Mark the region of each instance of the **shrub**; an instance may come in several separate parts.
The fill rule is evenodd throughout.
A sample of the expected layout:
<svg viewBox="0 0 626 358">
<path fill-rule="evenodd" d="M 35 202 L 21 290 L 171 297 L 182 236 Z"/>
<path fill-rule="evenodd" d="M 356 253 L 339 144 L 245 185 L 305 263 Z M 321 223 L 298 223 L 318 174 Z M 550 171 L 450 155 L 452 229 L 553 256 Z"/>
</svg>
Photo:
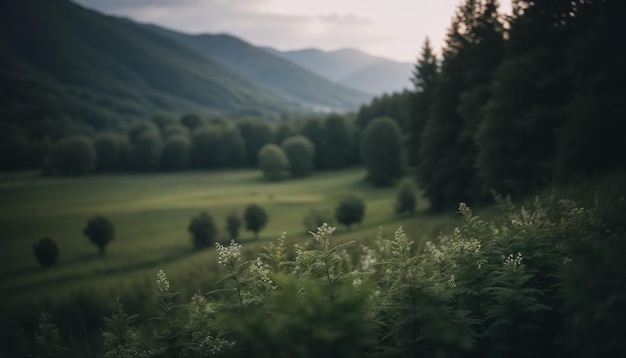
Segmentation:
<svg viewBox="0 0 626 358">
<path fill-rule="evenodd" d="M 414 212 L 417 204 L 416 199 L 415 186 L 412 180 L 406 179 L 400 183 L 394 208 L 396 213 L 401 214 L 406 212 L 410 213 Z"/>
<path fill-rule="evenodd" d="M 217 228 L 213 219 L 211 215 L 206 212 L 201 212 L 200 214 L 192 219 L 188 228 L 188 230 L 192 235 L 193 242 L 194 248 L 199 249 L 204 248 L 210 246 L 215 242 L 217 235 Z"/>
<path fill-rule="evenodd" d="M 303 136 L 293 136 L 286 139 L 282 142 L 282 147 L 287 156 L 288 160 L 290 173 L 294 177 L 304 177 L 309 175 L 313 172 L 314 166 L 315 146 L 309 139 Z"/>
<path fill-rule="evenodd" d="M 367 173 L 368 179 L 376 186 L 388 186 L 392 184 L 394 180 L 401 176 L 403 169 L 403 164 L 402 160 L 403 152 L 401 135 L 399 126 L 393 119 L 386 117 L 371 120 L 363 132 L 362 147 L 362 157 Z"/>
<path fill-rule="evenodd" d="M 258 237 L 258 232 L 267 224 L 268 218 L 267 214 L 263 208 L 256 204 L 250 204 L 246 209 L 244 213 L 244 219 L 246 223 L 246 229 L 254 232 L 254 238 L 257 239 Z"/>
<path fill-rule="evenodd" d="M 365 210 L 366 206 L 362 198 L 356 195 L 349 195 L 342 200 L 338 205 L 335 212 L 335 217 L 338 222 L 346 226 L 350 231 L 353 224 L 362 222 L 365 214 Z"/>
<path fill-rule="evenodd" d="M 57 174 L 64 175 L 82 175 L 91 172 L 95 167 L 97 154 L 92 142 L 89 138 L 80 136 L 78 137 L 65 138 L 55 143 L 52 154 L 52 165 Z"/>
<path fill-rule="evenodd" d="M 91 243 L 98 247 L 100 254 L 104 255 L 106 246 L 114 239 L 114 229 L 113 225 L 107 218 L 100 216 L 96 216 L 88 221 L 86 227 L 83 231 L 84 235 L 88 237 Z"/>
<path fill-rule="evenodd" d="M 51 239 L 46 237 L 39 240 L 37 244 L 33 246 L 34 255 L 41 266 L 45 268 L 49 268 L 55 264 L 58 258 L 59 254 L 59 250 L 57 246 L 56 242 Z"/>
</svg>

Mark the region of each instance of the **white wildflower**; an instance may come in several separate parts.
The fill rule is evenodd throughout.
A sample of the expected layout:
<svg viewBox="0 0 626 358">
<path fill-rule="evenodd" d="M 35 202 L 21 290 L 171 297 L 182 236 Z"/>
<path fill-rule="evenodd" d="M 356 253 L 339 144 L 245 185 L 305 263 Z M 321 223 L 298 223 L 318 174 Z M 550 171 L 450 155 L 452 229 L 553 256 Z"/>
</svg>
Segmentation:
<svg viewBox="0 0 626 358">
<path fill-rule="evenodd" d="M 455 279 L 455 275 L 453 273 L 450 277 L 450 278 L 447 282 L 450 288 L 452 288 L 456 287 Z"/>
<path fill-rule="evenodd" d="M 523 258 L 521 253 L 519 251 L 515 257 L 513 254 L 509 254 L 509 256 L 504 260 L 503 265 L 506 267 L 510 267 L 514 269 L 514 270 L 521 266 Z"/>
<path fill-rule="evenodd" d="M 325 250 L 329 248 L 330 244 L 330 238 L 335 230 L 336 230 L 336 228 L 328 225 L 327 223 L 323 223 L 322 226 L 318 227 L 317 231 L 316 233 L 312 232 L 310 232 L 313 236 L 314 238 Z"/>
<path fill-rule="evenodd" d="M 237 243 L 232 239 L 229 247 L 224 246 L 219 243 L 216 243 L 216 251 L 218 255 L 218 263 L 225 266 L 234 266 L 240 261 L 241 257 L 241 250 L 242 246 Z"/>
<path fill-rule="evenodd" d="M 409 253 L 412 242 L 408 238 L 404 231 L 403 232 L 402 226 L 399 226 L 394 235 L 394 239 L 392 245 L 392 255 L 396 256 L 400 256 L 404 257 Z"/>
<path fill-rule="evenodd" d="M 270 270 L 265 267 L 260 257 L 256 257 L 258 258 L 250 264 L 250 277 L 258 283 L 263 289 L 267 291 L 271 291 L 277 289 L 270 277 Z"/>
<path fill-rule="evenodd" d="M 170 286 L 169 282 L 168 281 L 166 275 L 162 269 L 160 269 L 157 274 L 157 279 L 156 281 L 157 285 L 157 289 L 159 293 L 164 293 L 169 292 Z"/>
<path fill-rule="evenodd" d="M 572 259 L 568 258 L 570 257 L 565 257 L 563 260 L 563 264 L 568 264 L 572 262 Z"/>
</svg>

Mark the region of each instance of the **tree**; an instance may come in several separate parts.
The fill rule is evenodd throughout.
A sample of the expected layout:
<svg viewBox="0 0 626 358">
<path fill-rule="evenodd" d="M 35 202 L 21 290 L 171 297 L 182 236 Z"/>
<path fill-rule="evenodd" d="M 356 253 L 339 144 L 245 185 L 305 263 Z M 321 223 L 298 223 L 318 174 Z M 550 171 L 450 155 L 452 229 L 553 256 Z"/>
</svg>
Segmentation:
<svg viewBox="0 0 626 358">
<path fill-rule="evenodd" d="M 425 124 L 428 118 L 438 75 L 439 66 L 435 55 L 428 38 L 426 38 L 423 45 L 421 53 L 416 65 L 411 79 L 414 85 L 415 89 L 412 94 L 409 107 L 408 134 L 407 150 L 408 154 L 408 161 L 411 166 L 416 167 L 419 160 L 419 153 L 420 138 Z"/>
<path fill-rule="evenodd" d="M 346 226 L 350 231 L 353 224 L 362 222 L 363 218 L 364 218 L 366 206 L 362 198 L 356 195 L 348 195 L 340 202 L 336 208 L 335 217 L 338 222 Z"/>
<path fill-rule="evenodd" d="M 244 164 L 245 156 L 245 144 L 237 127 L 224 128 L 217 139 L 214 150 L 214 162 L 217 167 L 233 168 L 240 167 Z"/>
<path fill-rule="evenodd" d="M 315 150 L 314 161 L 314 166 L 317 168 L 323 168 L 322 159 L 324 136 L 324 124 L 322 119 L 317 117 L 313 118 L 310 118 L 305 121 L 300 131 L 301 134 L 309 139 L 314 145 Z"/>
<path fill-rule="evenodd" d="M 204 120 L 198 115 L 193 113 L 189 113 L 181 117 L 181 121 L 180 119 L 181 124 L 188 128 L 191 131 L 193 131 L 204 123 Z"/>
<path fill-rule="evenodd" d="M 362 140 L 362 159 L 366 169 L 368 179 L 376 186 L 387 186 L 392 184 L 394 180 L 398 178 L 402 175 L 403 167 L 403 155 L 400 128 L 393 119 L 386 117 L 382 117 L 371 121 L 367 126 L 364 132 Z"/>
<path fill-rule="evenodd" d="M 287 174 L 289 166 L 289 162 L 283 149 L 275 144 L 265 144 L 258 153 L 258 162 L 265 178 L 270 181 L 277 181 L 283 179 Z"/>
<path fill-rule="evenodd" d="M 55 171 L 61 175 L 80 175 L 85 174 L 91 171 L 95 168 L 97 155 L 92 142 L 89 138 L 82 136 L 64 138 L 55 143 L 52 154 L 52 164 Z"/>
<path fill-rule="evenodd" d="M 246 154 L 245 163 L 247 166 L 254 167 L 258 166 L 258 154 L 260 149 L 266 144 L 271 143 L 272 139 L 272 129 L 270 125 L 267 121 L 257 118 L 247 118 L 238 122 L 237 126 L 244 141 Z"/>
<path fill-rule="evenodd" d="M 282 148 L 287 156 L 290 172 L 293 177 L 304 177 L 310 175 L 314 169 L 315 146 L 309 139 L 303 136 L 293 136 L 284 140 L 282 144 Z"/>
<path fill-rule="evenodd" d="M 176 135 L 168 138 L 166 141 L 161 154 L 161 167 L 166 170 L 172 170 L 172 171 L 185 169 L 188 166 L 190 154 L 191 144 L 188 138 L 181 135 Z"/>
<path fill-rule="evenodd" d="M 246 229 L 254 232 L 254 238 L 257 239 L 258 237 L 258 232 L 267 224 L 268 218 L 267 214 L 264 209 L 260 206 L 256 204 L 250 204 L 246 209 L 244 213 L 244 219 L 246 223 Z"/>
<path fill-rule="evenodd" d="M 176 136 L 181 136 L 188 139 L 190 138 L 190 131 L 188 128 L 177 122 L 173 122 L 175 123 L 170 123 L 165 126 L 162 131 L 164 140 L 166 141 L 170 138 Z"/>
<path fill-rule="evenodd" d="M 226 221 L 226 229 L 228 232 L 231 239 L 231 240 L 235 240 L 238 239 L 239 235 L 239 231 L 241 226 L 241 220 L 237 213 L 234 212 L 227 216 Z"/>
<path fill-rule="evenodd" d="M 59 250 L 55 241 L 47 237 L 39 240 L 37 244 L 33 246 L 34 255 L 41 266 L 45 268 L 49 268 L 55 264 L 58 258 L 59 254 Z"/>
<path fill-rule="evenodd" d="M 91 243 L 98 247 L 100 254 L 104 255 L 105 251 L 105 247 L 114 239 L 114 229 L 113 225 L 110 220 L 102 216 L 97 216 L 89 220 L 88 220 L 86 228 L 83 230 L 83 234 L 89 238 Z"/>
<path fill-rule="evenodd" d="M 413 181 L 407 178 L 400 183 L 394 208 L 396 213 L 400 214 L 405 213 L 410 213 L 414 212 L 417 204 L 416 198 L 415 187 Z"/>
<path fill-rule="evenodd" d="M 353 153 L 353 136 L 350 130 L 350 125 L 348 121 L 345 117 L 338 114 L 331 114 L 324 120 L 323 137 L 323 142 L 321 154 L 321 161 L 323 168 L 334 169 L 343 168 L 348 165 Z"/>
<path fill-rule="evenodd" d="M 107 172 L 124 169 L 127 167 L 127 158 L 131 150 L 128 136 L 124 134 L 109 132 L 100 132 L 95 136 L 94 143 L 94 147 L 97 153 L 96 170 L 103 172 Z"/>
<path fill-rule="evenodd" d="M 204 211 L 197 216 L 193 217 L 187 230 L 192 234 L 193 244 L 194 248 L 197 249 L 205 248 L 211 246 L 215 242 L 217 235 L 217 226 L 216 226 L 212 216 Z"/>
<path fill-rule="evenodd" d="M 137 132 L 131 131 L 130 135 L 133 152 L 133 169 L 146 171 L 158 169 L 160 163 L 163 146 L 160 130 L 152 122 L 148 122 L 151 126 Z"/>
<path fill-rule="evenodd" d="M 215 154 L 217 143 L 221 134 L 221 130 L 219 127 L 206 125 L 198 128 L 193 132 L 192 138 L 191 161 L 191 166 L 194 168 L 206 169 L 215 166 Z"/>
</svg>

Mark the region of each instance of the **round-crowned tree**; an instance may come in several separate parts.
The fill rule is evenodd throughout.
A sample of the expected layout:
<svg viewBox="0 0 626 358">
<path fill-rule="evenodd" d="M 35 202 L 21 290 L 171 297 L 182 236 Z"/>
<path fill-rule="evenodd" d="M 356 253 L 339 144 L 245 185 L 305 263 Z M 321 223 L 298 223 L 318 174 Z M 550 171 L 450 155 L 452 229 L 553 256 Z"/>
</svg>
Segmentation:
<svg viewBox="0 0 626 358">
<path fill-rule="evenodd" d="M 227 216 L 226 221 L 226 228 L 229 234 L 231 240 L 235 240 L 238 239 L 239 235 L 239 231 L 241 226 L 241 220 L 237 213 L 234 212 Z"/>
<path fill-rule="evenodd" d="M 162 151 L 161 160 L 161 167 L 164 169 L 173 171 L 185 169 L 188 165 L 190 154 L 191 144 L 188 137 L 178 134 L 169 137 L 166 141 Z"/>
<path fill-rule="evenodd" d="M 290 173 L 294 177 L 304 177 L 310 175 L 314 168 L 315 145 L 309 139 L 303 136 L 294 136 L 286 138 L 282 143 L 282 147 L 288 159 Z"/>
<path fill-rule="evenodd" d="M 87 137 L 80 136 L 76 137 L 71 137 L 62 139 L 55 143 L 52 153 L 52 164 L 57 174 L 64 175 L 80 175 L 85 174 L 91 171 L 95 168 L 97 155 L 96 151 L 91 140 Z"/>
<path fill-rule="evenodd" d="M 216 226 L 212 216 L 206 212 L 201 212 L 200 214 L 192 219 L 188 228 L 188 230 L 192 235 L 193 242 L 194 248 L 199 249 L 211 246 L 214 243 L 217 236 L 217 226 Z"/>
<path fill-rule="evenodd" d="M 415 186 L 412 180 L 407 178 L 400 183 L 398 190 L 396 201 L 394 205 L 395 212 L 399 214 L 406 213 L 410 213 L 414 212 L 417 203 L 415 190 Z"/>
<path fill-rule="evenodd" d="M 59 254 L 59 250 L 57 244 L 50 238 L 46 237 L 39 240 L 37 244 L 33 246 L 34 255 L 41 266 L 45 268 L 49 268 L 55 264 L 58 258 Z"/>
<path fill-rule="evenodd" d="M 350 231 L 353 224 L 362 222 L 365 214 L 365 209 L 366 207 L 363 199 L 359 196 L 353 194 L 345 197 L 338 205 L 335 212 L 335 217 L 338 222 L 346 226 Z"/>
<path fill-rule="evenodd" d="M 392 184 L 394 180 L 401 176 L 403 163 L 402 156 L 402 141 L 399 127 L 393 119 L 386 117 L 373 119 L 367 126 L 363 134 L 362 145 L 362 156 L 363 162 L 367 170 L 368 179 L 376 186 L 387 186 Z"/>
<path fill-rule="evenodd" d="M 88 237 L 91 243 L 98 247 L 100 254 L 104 255 L 106 246 L 114 239 L 114 229 L 113 225 L 110 220 L 102 216 L 97 216 L 87 221 L 87 227 L 83 230 L 84 235 Z"/>
<path fill-rule="evenodd" d="M 260 206 L 256 204 L 250 204 L 246 209 L 244 213 L 244 219 L 246 223 L 246 229 L 254 232 L 254 238 L 257 239 L 258 237 L 258 232 L 267 224 L 268 218 L 266 211 Z"/>
<path fill-rule="evenodd" d="M 278 181 L 284 178 L 288 172 L 289 162 L 283 149 L 275 144 L 265 144 L 260 150 L 258 154 L 258 163 L 266 179 L 270 181 Z"/>
</svg>

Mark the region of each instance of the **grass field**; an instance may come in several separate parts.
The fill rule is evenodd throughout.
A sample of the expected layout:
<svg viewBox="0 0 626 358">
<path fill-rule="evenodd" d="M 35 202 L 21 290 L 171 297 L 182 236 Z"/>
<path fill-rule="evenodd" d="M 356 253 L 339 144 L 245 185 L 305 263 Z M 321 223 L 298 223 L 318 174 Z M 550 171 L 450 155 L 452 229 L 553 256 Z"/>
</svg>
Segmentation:
<svg viewBox="0 0 626 358">
<path fill-rule="evenodd" d="M 41 178 L 36 172 L 6 173 L 0 175 L 0 297 L 19 302 L 84 290 L 108 292 L 112 294 L 128 293 L 140 285 L 151 286 L 156 271 L 163 267 L 176 282 L 176 277 L 184 278 L 188 287 L 190 280 L 200 280 L 215 271 L 217 267 L 213 249 L 197 252 L 193 250 L 187 227 L 192 217 L 205 210 L 212 214 L 220 229 L 220 238 L 226 241 L 225 217 L 234 210 L 241 214 L 248 204 L 257 203 L 265 208 L 270 218 L 258 241 L 253 241 L 251 232 L 242 231 L 240 241 L 250 256 L 285 231 L 291 242 L 303 242 L 310 239 L 301 222 L 310 208 L 326 209 L 332 212 L 342 197 L 349 193 L 358 193 L 364 197 L 367 207 L 364 222 L 349 233 L 344 227 L 338 230 L 339 239 L 365 240 L 375 236 L 380 225 L 389 233 L 401 224 L 416 242 L 424 236 L 431 237 L 452 225 L 455 220 L 445 216 L 432 217 L 421 213 L 426 205 L 423 200 L 418 203 L 418 213 L 410 217 L 394 215 L 392 209 L 395 198 L 395 188 L 375 189 L 364 180 L 365 174 L 361 168 L 318 173 L 312 177 L 275 183 L 265 182 L 257 170 L 155 174 L 102 175 L 76 178 Z M 82 233 L 88 219 L 96 215 L 105 215 L 115 225 L 115 239 L 107 248 L 106 256 L 100 257 L 96 249 Z M 50 237 L 57 242 L 61 253 L 57 265 L 47 270 L 40 267 L 33 254 L 32 247 L 41 237 Z"/>
</svg>

